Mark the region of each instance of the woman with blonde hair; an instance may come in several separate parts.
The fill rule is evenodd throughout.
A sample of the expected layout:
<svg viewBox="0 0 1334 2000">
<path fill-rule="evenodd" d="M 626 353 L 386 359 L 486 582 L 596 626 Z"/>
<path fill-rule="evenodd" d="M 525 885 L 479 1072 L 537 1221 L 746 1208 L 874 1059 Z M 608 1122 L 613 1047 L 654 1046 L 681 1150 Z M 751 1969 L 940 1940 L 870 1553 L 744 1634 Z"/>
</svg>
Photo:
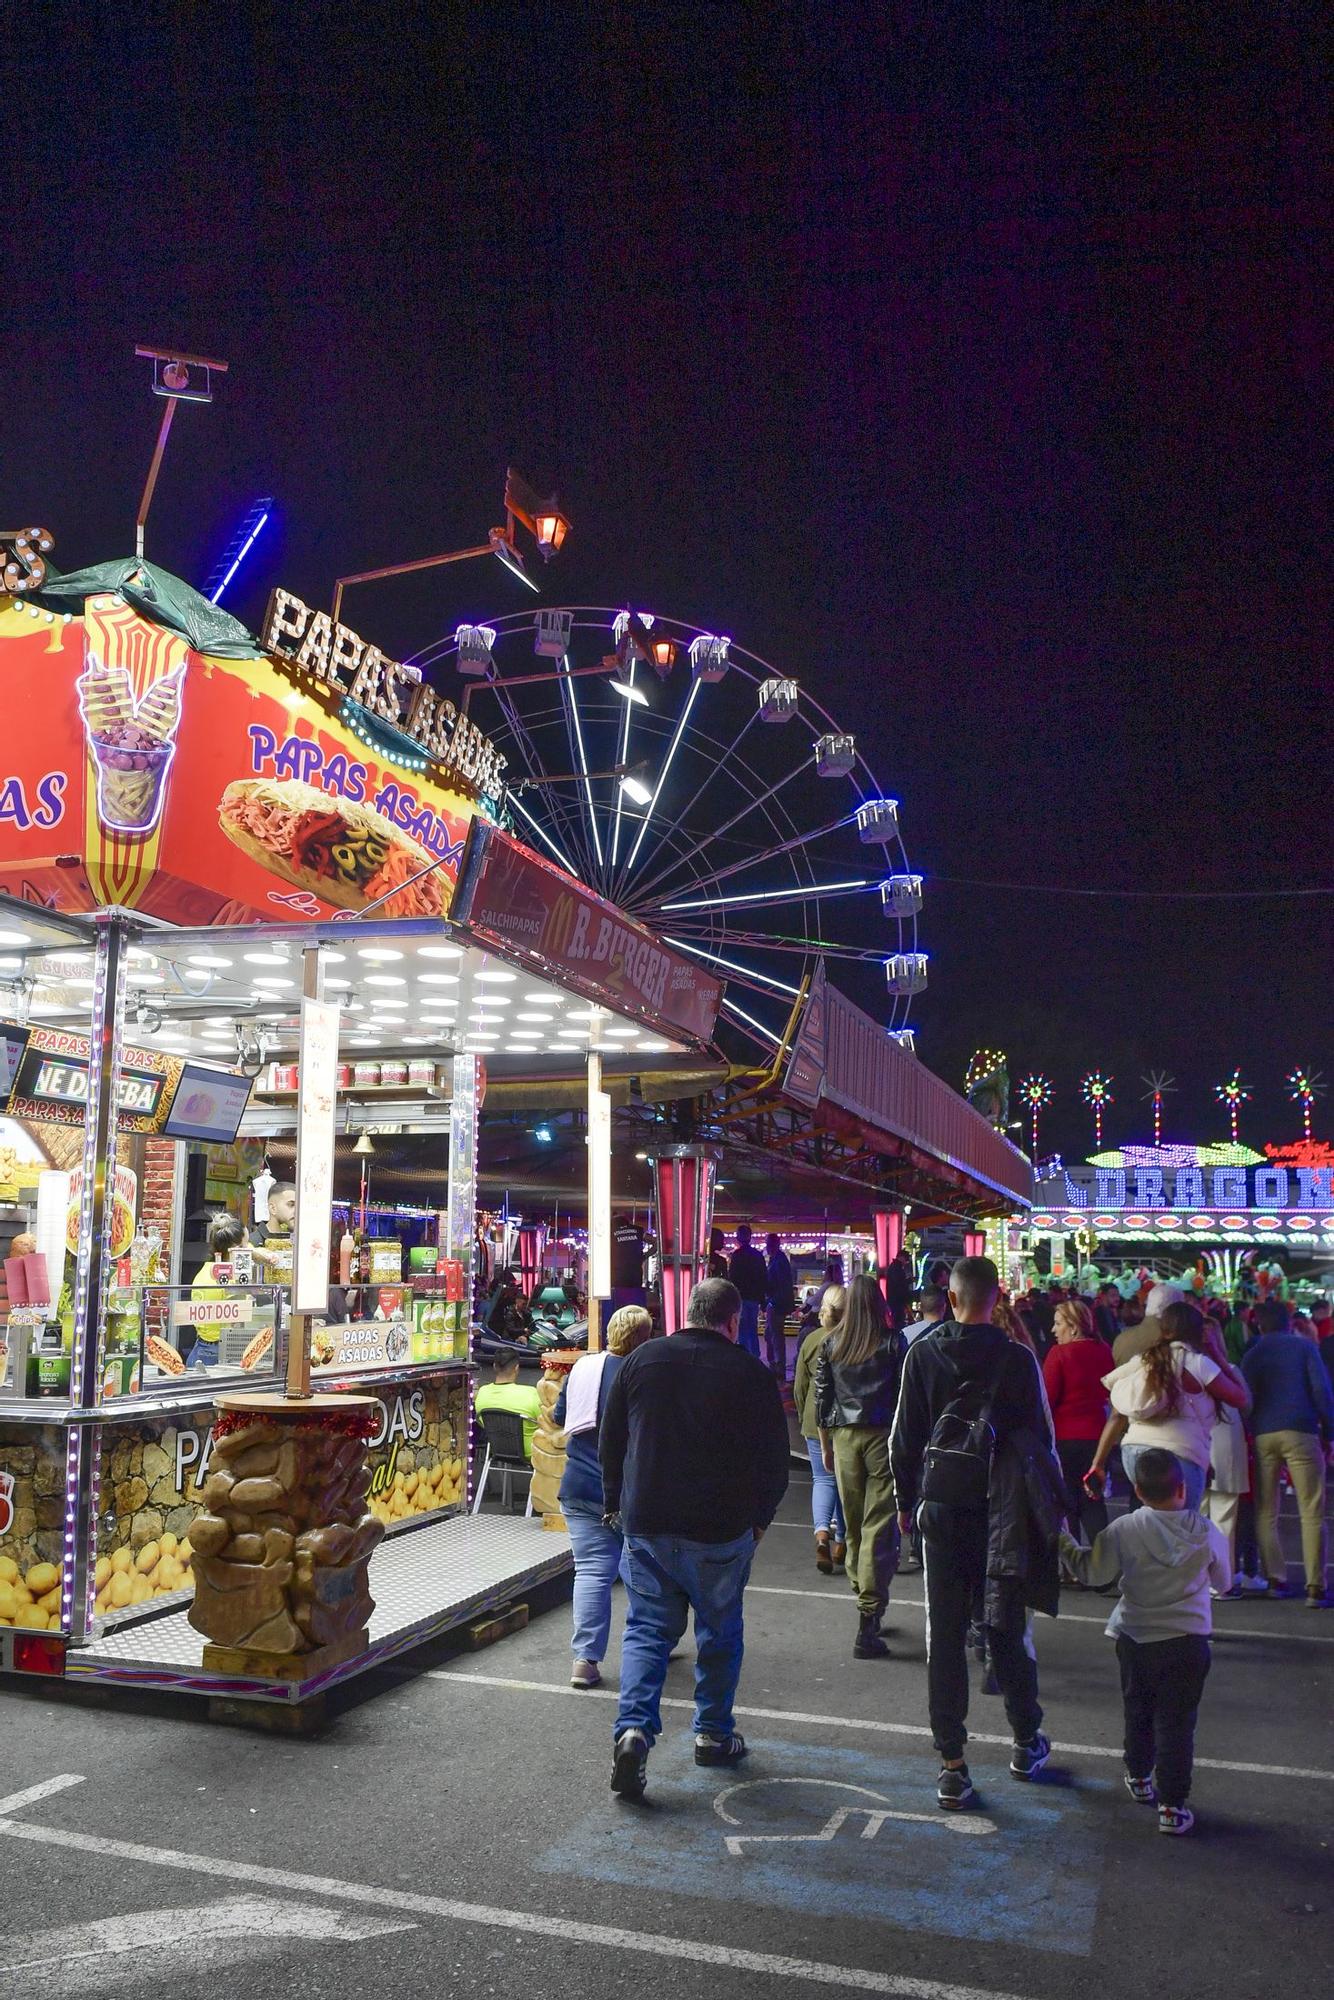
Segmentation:
<svg viewBox="0 0 1334 2000">
<path fill-rule="evenodd" d="M 812 1470 L 812 1509 L 817 1569 L 827 1575 L 844 1564 L 846 1553 L 846 1527 L 836 1479 L 824 1464 L 815 1405 L 814 1369 L 817 1357 L 842 1314 L 847 1293 L 843 1284 L 827 1284 L 819 1308 L 817 1323 L 804 1338 L 798 1352 L 793 1384 L 794 1401 Z"/>
<path fill-rule="evenodd" d="M 1054 1317 L 1054 1343 L 1043 1364 L 1044 1379 L 1065 1486 L 1068 1517 L 1089 1542 L 1108 1525 L 1107 1506 L 1101 1493 L 1091 1493 L 1083 1483 L 1092 1465 L 1108 1412 L 1108 1400 L 1103 1378 L 1115 1368 L 1111 1347 L 1097 1332 L 1091 1309 L 1082 1299 L 1072 1298 L 1057 1304 Z"/>
<path fill-rule="evenodd" d="M 571 1686 L 581 1689 L 596 1689 L 610 1634 L 612 1589 L 621 1565 L 623 1538 L 620 1532 L 604 1524 L 605 1504 L 597 1440 L 606 1396 L 623 1359 L 652 1335 L 652 1320 L 645 1307 L 630 1304 L 613 1312 L 606 1326 L 607 1349 L 581 1356 L 571 1370 L 554 1410 L 554 1420 L 565 1432 L 566 1462 L 559 1492 L 560 1505 L 568 1526 L 575 1565 Z"/>
</svg>

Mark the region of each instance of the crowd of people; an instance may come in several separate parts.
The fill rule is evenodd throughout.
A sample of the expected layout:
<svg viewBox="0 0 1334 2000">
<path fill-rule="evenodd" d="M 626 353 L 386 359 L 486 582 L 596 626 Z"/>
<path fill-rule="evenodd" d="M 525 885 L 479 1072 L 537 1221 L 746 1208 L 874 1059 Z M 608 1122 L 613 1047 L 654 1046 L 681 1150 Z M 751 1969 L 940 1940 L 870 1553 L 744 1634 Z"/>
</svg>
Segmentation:
<svg viewBox="0 0 1334 2000">
<path fill-rule="evenodd" d="M 1192 1733 L 1208 1667 L 1214 1597 L 1294 1594 L 1276 1529 L 1281 1478 L 1288 1477 L 1298 1500 L 1307 1604 L 1326 1606 L 1325 1462 L 1334 1440 L 1328 1310 L 1295 1329 L 1286 1304 L 1271 1298 L 1242 1313 L 1160 1283 L 1133 1300 L 1056 1285 L 1007 1300 L 986 1257 L 933 1268 L 922 1285 L 828 1275 L 797 1353 L 791 1393 L 810 1460 L 815 1562 L 825 1575 L 842 1569 L 856 1601 L 855 1658 L 886 1658 L 883 1621 L 900 1561 L 925 1568 L 929 1724 L 941 1760 L 938 1805 L 958 1811 L 976 1802 L 966 1760 L 970 1652 L 985 1662 L 987 1689 L 1001 1696 L 1012 1734 L 1011 1775 L 1030 1782 L 1048 1763 L 1031 1614 L 1055 1614 L 1065 1586 L 1122 1592 L 1106 1629 L 1116 1641 L 1125 1714 L 1125 1782 L 1132 1799 L 1157 1806 L 1160 1831 L 1189 1832 Z M 576 1555 L 573 1686 L 596 1687 L 611 1634 L 611 1589 L 619 1574 L 629 1596 L 613 1742 L 612 1790 L 626 1800 L 643 1797 L 668 1660 L 694 1614 L 697 1645 L 694 1758 L 701 1765 L 733 1765 L 747 1754 L 733 1711 L 743 1647 L 742 1601 L 752 1559 L 788 1485 L 790 1444 L 782 1391 L 787 1347 L 780 1331 L 759 1357 L 760 1313 L 792 1312 L 795 1290 L 744 1230 L 726 1267 L 695 1286 L 684 1327 L 670 1340 L 653 1339 L 649 1313 L 631 1306 L 611 1315 L 607 1350 L 576 1362 L 557 1415 L 569 1442 L 562 1496 Z M 1111 1517 L 1106 1496 L 1129 1486 L 1127 1510 Z"/>
</svg>

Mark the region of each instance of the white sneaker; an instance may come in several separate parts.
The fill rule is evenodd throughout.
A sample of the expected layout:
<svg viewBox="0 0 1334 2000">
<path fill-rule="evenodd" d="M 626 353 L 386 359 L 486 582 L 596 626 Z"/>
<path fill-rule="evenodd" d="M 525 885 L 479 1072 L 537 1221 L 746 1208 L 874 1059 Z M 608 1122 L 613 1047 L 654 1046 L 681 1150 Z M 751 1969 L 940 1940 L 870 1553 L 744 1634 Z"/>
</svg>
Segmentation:
<svg viewBox="0 0 1334 2000">
<path fill-rule="evenodd" d="M 1239 1579 L 1240 1585 L 1243 1591 L 1248 1594 L 1265 1594 L 1268 1589 L 1267 1579 L 1261 1576 L 1250 1576 L 1242 1575 Z"/>
</svg>

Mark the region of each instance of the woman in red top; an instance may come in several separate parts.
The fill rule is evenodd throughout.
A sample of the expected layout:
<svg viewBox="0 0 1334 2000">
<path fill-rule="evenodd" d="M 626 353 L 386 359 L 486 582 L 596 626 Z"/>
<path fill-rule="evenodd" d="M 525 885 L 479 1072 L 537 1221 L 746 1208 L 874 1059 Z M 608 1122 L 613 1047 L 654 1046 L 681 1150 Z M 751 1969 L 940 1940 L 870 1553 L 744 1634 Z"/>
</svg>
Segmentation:
<svg viewBox="0 0 1334 2000">
<path fill-rule="evenodd" d="M 1104 1498 L 1088 1494 L 1082 1482 L 1090 1469 L 1107 1414 L 1108 1401 L 1102 1378 L 1116 1367 L 1111 1348 L 1096 1333 L 1090 1309 L 1081 1299 L 1067 1299 L 1056 1306 L 1053 1344 L 1045 1359 L 1043 1372 L 1066 1489 L 1070 1522 L 1078 1522 L 1090 1542 L 1109 1523 Z"/>
</svg>

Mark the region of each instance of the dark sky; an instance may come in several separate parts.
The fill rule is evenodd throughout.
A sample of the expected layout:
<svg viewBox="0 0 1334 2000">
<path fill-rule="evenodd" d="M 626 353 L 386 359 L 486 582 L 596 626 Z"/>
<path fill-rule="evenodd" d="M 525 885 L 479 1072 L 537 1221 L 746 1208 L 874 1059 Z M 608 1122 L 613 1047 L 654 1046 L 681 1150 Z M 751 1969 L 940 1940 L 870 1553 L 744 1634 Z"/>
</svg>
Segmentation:
<svg viewBox="0 0 1334 2000">
<path fill-rule="evenodd" d="M 932 987 L 916 1014 L 924 1059 L 957 1082 L 970 1047 L 998 1043 L 1057 1083 L 1044 1133 L 1073 1153 L 1089 1143 L 1077 1079 L 1091 1065 L 1116 1073 L 1113 1137 L 1147 1136 L 1140 1071 L 1166 1066 L 1182 1085 L 1168 1119 L 1177 1136 L 1223 1136 L 1211 1085 L 1238 1063 L 1256 1088 L 1242 1131 L 1256 1141 L 1300 1131 L 1281 1079 L 1298 1060 L 1329 1071 L 1330 904 L 1319 899 L 1150 902 L 978 889 L 962 880 L 1137 890 L 1289 888 L 1329 883 L 1331 128 L 1315 7 L 728 7 L 626 6 L 441 10 L 156 9 L 75 8 L 7 74 L 1 513 L 53 527 L 63 567 L 126 553 L 156 416 L 136 338 L 222 355 L 233 364 L 213 410 L 180 410 L 150 532 L 149 554 L 198 583 L 255 494 L 275 493 L 281 520 L 231 607 L 254 622 L 275 579 L 324 604 L 337 573 L 482 538 L 509 459 L 562 492 L 575 523 L 557 590 L 568 602 L 635 602 L 733 635 L 819 691 L 902 801 L 909 856 L 925 872 Z M 386 649 L 415 650 L 457 616 L 495 609 L 459 573 L 382 589 L 361 620 Z"/>
</svg>

